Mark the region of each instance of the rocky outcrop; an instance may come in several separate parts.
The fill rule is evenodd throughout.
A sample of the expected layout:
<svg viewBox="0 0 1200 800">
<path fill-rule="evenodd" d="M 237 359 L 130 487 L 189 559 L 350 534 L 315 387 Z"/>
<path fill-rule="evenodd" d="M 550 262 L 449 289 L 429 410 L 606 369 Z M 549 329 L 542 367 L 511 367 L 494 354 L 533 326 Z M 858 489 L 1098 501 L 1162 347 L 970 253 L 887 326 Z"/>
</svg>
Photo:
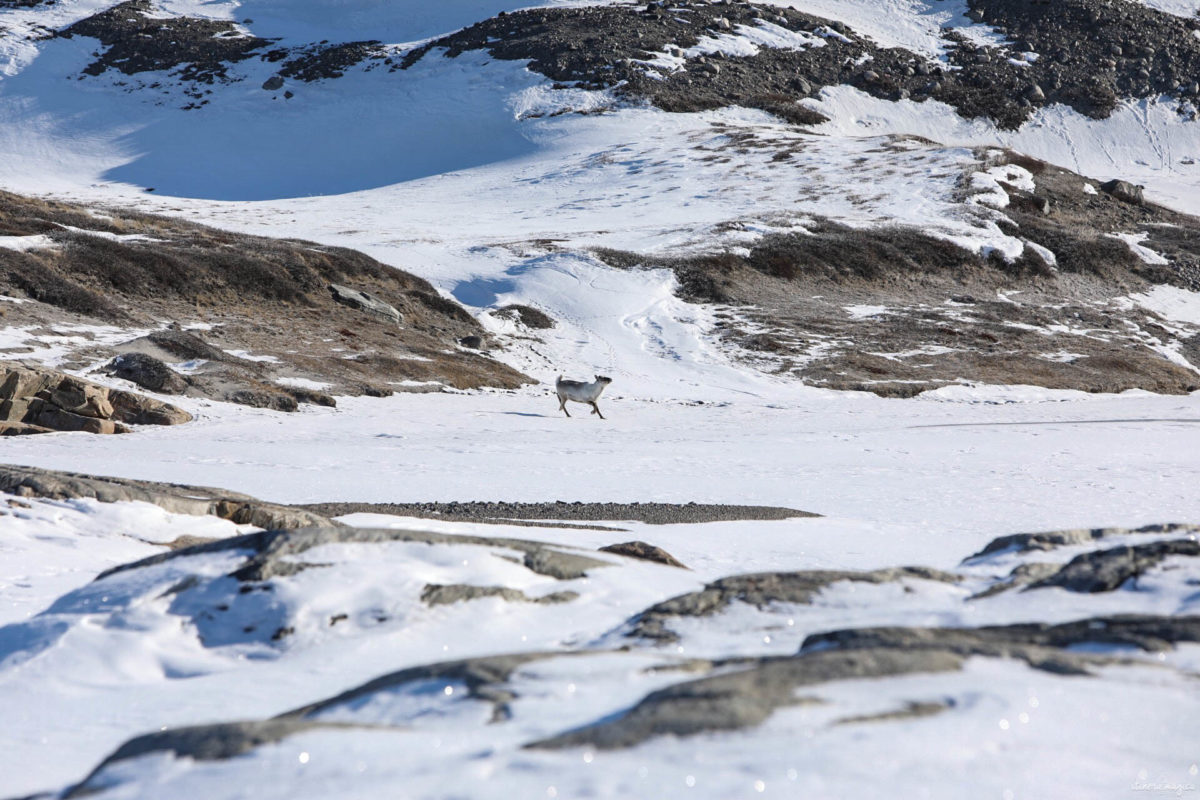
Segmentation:
<svg viewBox="0 0 1200 800">
<path fill-rule="evenodd" d="M 970 628 L 877 627 L 832 631 L 808 636 L 803 643 L 800 654 L 826 652 L 830 649 L 871 651 L 881 648 L 906 650 L 944 650 L 963 656 L 979 655 L 1022 659 L 1036 668 L 1067 674 L 1084 674 L 1089 660 L 1084 653 L 1071 650 L 1082 645 L 1100 644 L 1130 647 L 1147 652 L 1158 652 L 1172 649 L 1178 642 L 1193 643 L 1200 641 L 1200 616 L 1158 616 L 1129 614 L 1085 619 L 1060 624 L 1028 623 Z M 1112 659 L 1101 659 L 1098 664 Z"/>
<path fill-rule="evenodd" d="M 735 671 L 673 685 L 648 695 L 630 710 L 588 726 L 535 742 L 530 747 L 555 749 L 582 746 L 604 749 L 627 748 L 662 735 L 685 736 L 761 725 L 775 710 L 818 699 L 799 696 L 797 690 L 832 681 L 957 671 L 968 657 L 1019 659 L 1034 668 L 1058 674 L 1087 675 L 1090 667 L 1116 663 L 1120 660 L 1069 649 L 1077 645 L 1096 643 L 1127 645 L 1146 651 L 1167 651 L 1177 643 L 1200 641 L 1200 617 L 1131 616 L 1087 619 L 1061 625 L 1029 624 L 975 628 L 875 628 L 838 631 L 808 637 L 798 655 L 713 663 L 711 667 L 727 667 Z"/>
<path fill-rule="evenodd" d="M 482 352 L 452 347 L 462 337 L 484 334 L 481 324 L 456 301 L 439 295 L 429 282 L 349 249 L 296 241 L 247 236 L 106 207 L 102 216 L 78 205 L 38 200 L 0 192 L 0 218 L 7 236 L 45 236 L 51 245 L 35 251 L 0 250 L 0 292 L 37 302 L 5 304 L 5 324 L 32 331 L 27 338 L 31 346 L 59 325 L 94 326 L 97 317 L 131 331 L 126 342 L 77 335 L 66 347 L 61 362 L 69 370 L 91 369 L 98 363 L 147 389 L 287 411 L 304 402 L 333 405 L 333 395 L 380 396 L 411 389 L 517 388 L 530 380 Z M 134 15 L 156 32 L 164 19 L 143 17 L 141 7 Z M 202 26 L 183 32 L 190 37 L 204 30 Z M 185 375 L 176 367 L 189 361 Z M 162 319 L 176 320 L 164 329 Z"/>
<path fill-rule="evenodd" d="M 883 47 L 847 25 L 777 5 L 676 0 L 642 6 L 612 5 L 584 8 L 536 8 L 499 16 L 432 41 L 406 54 L 400 68 L 408 68 L 431 52 L 445 52 L 452 57 L 469 50 L 486 50 L 493 58 L 529 61 L 529 68 L 555 81 L 614 91 L 625 96 L 648 101 L 668 111 L 692 111 L 735 105 L 759 107 L 797 124 L 812 123 L 796 101 L 818 94 L 824 86 L 848 85 L 887 100 L 939 101 L 954 107 L 964 118 L 987 117 L 1002 127 L 1016 129 L 1039 107 L 1058 103 L 1098 119 L 1109 115 L 1121 97 L 1177 96 L 1183 114 L 1200 96 L 1194 77 L 1200 64 L 1200 45 L 1192 33 L 1200 24 L 1136 4 L 1076 0 L 1055 4 L 1006 0 L 969 0 L 971 19 L 992 26 L 1008 40 L 1004 45 L 984 44 L 951 28 L 945 32 L 948 66 L 901 47 Z M 723 53 L 695 46 L 702 40 L 734 35 L 744 28 L 788 31 L 821 46 L 767 47 Z M 662 54 L 673 57 L 675 63 L 663 64 Z"/>
<path fill-rule="evenodd" d="M 736 601 L 762 608 L 772 603 L 809 604 L 816 594 L 828 586 L 839 581 L 882 583 L 913 579 L 953 583 L 960 580 L 959 576 L 926 567 L 902 567 L 867 571 L 819 570 L 741 575 L 724 578 L 708 584 L 701 590 L 669 599 L 642 612 L 634 621 L 628 635 L 668 643 L 678 640 L 678 636 L 668 625 L 674 620 L 686 617 L 704 617 L 718 613 Z"/>
<path fill-rule="evenodd" d="M 90 775 L 62 796 L 66 798 L 86 797 L 101 789 L 90 784 L 92 778 L 111 764 L 153 753 L 172 753 L 178 758 L 186 758 L 198 761 L 219 761 L 241 755 L 263 745 L 276 743 L 292 735 L 315 729 L 346 727 L 337 724 L 323 723 L 294 718 L 286 718 L 222 723 L 186 727 L 159 731 L 131 739 L 102 761 Z"/>
<path fill-rule="evenodd" d="M 180 424 L 192 420 L 191 415 L 175 406 L 132 393 L 108 388 L 50 369 L 0 362 L 0 422 L 13 426 L 14 432 L 78 431 L 107 434 L 128 432 L 128 424 Z"/>
<path fill-rule="evenodd" d="M 588 570 L 611 566 L 612 562 L 596 559 L 569 548 L 528 540 L 443 534 L 421 531 L 341 527 L 326 521 L 308 527 L 293 526 L 290 530 L 274 529 L 221 540 L 154 556 L 107 570 L 98 578 L 204 552 L 244 551 L 250 554 L 232 576 L 243 582 L 265 581 L 277 576 L 290 576 L 313 566 L 295 559 L 314 547 L 328 544 L 349 543 L 365 544 L 395 542 L 416 542 L 429 544 L 478 545 L 515 551 L 523 556 L 520 563 L 532 572 L 562 580 L 570 580 L 586 576 Z M 308 513 L 284 507 L 285 511 L 301 515 Z M 0 491 L 5 487 L 0 470 Z"/>
<path fill-rule="evenodd" d="M 328 288 L 333 299 L 338 303 L 370 313 L 399 325 L 403 319 L 401 313 L 389 304 L 369 293 L 341 285 L 330 283 Z"/>
<path fill-rule="evenodd" d="M 1143 187 L 1123 180 L 1113 179 L 1099 185 L 1099 188 L 1121 201 L 1135 205 L 1141 205 L 1145 202 L 1144 198 Z"/>
<path fill-rule="evenodd" d="M 1185 524 L 1170 523 L 1148 525 L 1137 528 L 1124 528 L 1118 527 L 1083 529 L 1070 529 L 1058 531 L 1013 534 L 995 538 L 978 552 L 965 559 L 964 563 L 1006 551 L 1018 553 L 1033 551 L 1049 551 L 1059 547 L 1090 544 L 1119 536 L 1200 533 L 1200 526 Z"/>
<path fill-rule="evenodd" d="M 419 599 L 428 606 L 446 605 L 483 598 L 497 597 L 508 602 L 528 602 L 542 604 L 555 604 L 569 602 L 578 598 L 578 593 L 573 591 L 557 592 L 537 597 L 530 597 L 520 590 L 501 586 L 476 586 L 464 584 L 426 584 Z"/>
<path fill-rule="evenodd" d="M 466 684 L 468 697 L 493 703 L 493 722 L 508 718 L 508 705 L 516 696 L 504 686 L 515 670 L 527 664 L 562 655 L 554 652 L 534 652 L 484 657 L 437 663 L 405 669 L 379 677 L 329 699 L 316 702 L 281 715 L 278 719 L 300 719 L 313 717 L 324 711 L 368 697 L 378 692 L 390 690 L 421 681 L 435 680 Z"/>
<path fill-rule="evenodd" d="M 317 514 L 285 506 L 265 502 L 249 496 L 220 489 L 68 473 L 29 467 L 0 465 L 0 492 L 21 496 L 61 500 L 66 499 L 89 498 L 104 502 L 138 501 L 151 503 L 173 513 L 216 516 L 240 524 L 248 524 L 267 529 L 278 529 L 320 525 L 331 526 L 335 524 Z"/>
<path fill-rule="evenodd" d="M 665 565 L 686 569 L 686 566 L 665 550 L 660 547 L 638 540 L 600 547 L 599 551 L 608 552 L 640 560 L 645 560 Z"/>
<path fill-rule="evenodd" d="M 151 355 L 140 352 L 131 352 L 117 356 L 105 366 L 105 372 L 111 376 L 130 381 L 147 390 L 167 394 L 182 394 L 188 387 L 188 381 L 164 362 Z"/>
<path fill-rule="evenodd" d="M 1173 556 L 1190 557 L 1200 557 L 1200 542 L 1193 538 L 1161 541 L 1081 554 L 1053 574 L 1042 578 L 1031 584 L 1028 589 L 1057 587 L 1074 592 L 1093 593 L 1114 591 L 1126 583 L 1157 567 L 1166 559 Z"/>
<path fill-rule="evenodd" d="M 881 648 L 850 653 L 820 652 L 784 658 L 754 660 L 747 669 L 676 684 L 648 695 L 634 707 L 612 719 L 534 742 L 529 747 L 545 749 L 576 747 L 615 749 L 631 747 L 658 736 L 687 736 L 752 727 L 761 724 L 777 710 L 819 700 L 798 695 L 798 690 L 831 681 L 954 671 L 960 669 L 964 658 L 948 651 L 907 652 L 899 649 Z"/>
</svg>

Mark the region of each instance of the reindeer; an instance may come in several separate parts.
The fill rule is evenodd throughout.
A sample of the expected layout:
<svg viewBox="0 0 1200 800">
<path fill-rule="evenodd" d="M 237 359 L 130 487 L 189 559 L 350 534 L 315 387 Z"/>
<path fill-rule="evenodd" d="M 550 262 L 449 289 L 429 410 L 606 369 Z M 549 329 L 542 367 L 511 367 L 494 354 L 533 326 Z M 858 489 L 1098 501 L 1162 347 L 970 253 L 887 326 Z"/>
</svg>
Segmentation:
<svg viewBox="0 0 1200 800">
<path fill-rule="evenodd" d="M 565 403 L 568 400 L 592 405 L 592 413 L 600 416 L 601 419 L 605 419 L 601 413 L 596 402 L 603 391 L 613 380 L 608 377 L 596 375 L 594 382 L 588 383 L 571 380 L 564 380 L 560 374 L 556 381 L 555 388 L 560 404 L 560 408 L 568 417 L 572 416 L 567 411 Z"/>
</svg>

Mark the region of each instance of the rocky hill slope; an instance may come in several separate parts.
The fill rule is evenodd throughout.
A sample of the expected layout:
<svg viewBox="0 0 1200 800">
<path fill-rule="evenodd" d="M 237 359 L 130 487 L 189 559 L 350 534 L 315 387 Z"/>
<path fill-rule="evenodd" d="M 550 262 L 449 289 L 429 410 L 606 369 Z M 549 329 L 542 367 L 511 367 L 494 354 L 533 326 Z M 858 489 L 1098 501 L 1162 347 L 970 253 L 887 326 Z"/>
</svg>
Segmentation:
<svg viewBox="0 0 1200 800">
<path fill-rule="evenodd" d="M 188 223 L 109 209 L 88 208 L 1 193 L 0 204 L 0 291 L 7 295 L 2 311 L 10 342 L 1 352 L 8 359 L 49 360 L 74 370 L 99 371 L 163 394 L 205 397 L 290 411 L 299 401 L 333 405 L 332 396 L 491 386 L 511 388 L 522 384 L 524 376 L 484 355 L 486 334 L 472 316 L 425 281 L 348 249 L 236 235 Z"/>
</svg>

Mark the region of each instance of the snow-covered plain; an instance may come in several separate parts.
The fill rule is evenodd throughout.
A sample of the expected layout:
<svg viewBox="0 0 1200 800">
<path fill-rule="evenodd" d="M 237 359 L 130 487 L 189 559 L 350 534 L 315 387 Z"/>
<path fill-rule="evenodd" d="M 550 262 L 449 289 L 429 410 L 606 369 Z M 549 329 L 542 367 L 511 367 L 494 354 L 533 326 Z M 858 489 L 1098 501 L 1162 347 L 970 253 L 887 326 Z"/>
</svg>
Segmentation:
<svg viewBox="0 0 1200 800">
<path fill-rule="evenodd" d="M 0 796 L 64 788 L 130 737 L 164 727 L 265 717 L 325 698 L 390 671 L 450 658 L 543 650 L 561 654 L 518 671 L 512 721 L 488 726 L 489 710 L 451 682 L 422 683 L 327 713 L 330 720 L 396 728 L 314 729 L 225 762 L 202 762 L 156 754 L 114 764 L 96 778 L 106 797 L 674 797 L 961 797 L 966 785 L 993 797 L 1116 797 L 1139 787 L 1195 785 L 1196 646 L 1103 671 L 1103 678 L 1051 675 L 1014 662 L 975 658 L 963 672 L 821 686 L 825 704 L 787 708 L 753 731 L 659 740 L 622 752 L 524 750 L 525 743 L 623 710 L 679 675 L 657 669 L 687 658 L 791 653 L 807 633 L 852 625 L 972 625 L 1121 613 L 1196 614 L 1195 568 L 1183 564 L 1098 599 L 1050 588 L 967 604 L 966 596 L 1023 561 L 1008 553 L 969 567 L 969 584 L 833 585 L 810 607 L 731 608 L 714 623 L 680 623 L 680 645 L 615 656 L 627 618 L 654 603 L 733 573 L 807 569 L 869 569 L 915 563 L 948 570 L 999 534 L 1089 526 L 1200 521 L 1200 396 L 1095 396 L 1025 387 L 951 386 L 908 401 L 806 389 L 734 365 L 709 334 L 711 311 L 679 301 L 667 271 L 619 272 L 573 250 L 596 245 L 669 253 L 748 241 L 820 214 L 854 225 L 909 221 L 976 248 L 1019 248 L 985 213 L 948 200 L 964 173 L 986 175 L 967 147 L 1005 145 L 1099 177 L 1143 181 L 1150 196 L 1196 212 L 1200 125 L 1182 123 L 1166 103 L 1128 104 L 1104 122 L 1052 107 L 1011 135 L 933 104 L 887 103 L 848 89 L 827 90 L 814 105 L 832 118 L 818 136 L 801 135 L 761 113 L 737 110 L 675 115 L 640 107 L 581 117 L 553 112 L 610 106 L 606 93 L 554 91 L 519 64 L 431 56 L 401 75 L 354 71 L 336 83 L 306 85 L 285 105 L 260 89 L 265 66 L 194 112 L 118 90 L 108 77 L 68 87 L 60 75 L 89 63 L 92 43 L 24 41 L 35 11 L 8 7 L 0 97 L 0 187 L 173 214 L 236 230 L 351 246 L 428 278 L 469 307 L 510 346 L 502 357 L 541 381 L 600 372 L 616 379 L 601 402 L 608 419 L 561 417 L 546 385 L 517 391 L 351 398 L 291 415 L 185 399 L 195 423 L 111 438 L 61 433 L 1 442 L 5 463 L 225 487 L 278 502 L 480 500 L 696 501 L 782 505 L 822 514 L 822 518 L 661 526 L 612 521 L 610 531 L 470 525 L 357 514 L 347 523 L 532 539 L 585 549 L 640 538 L 670 550 L 691 572 L 627 561 L 564 584 L 528 574 L 482 546 L 328 547 L 312 557 L 331 566 L 282 581 L 278 608 L 252 605 L 223 578 L 236 554 L 208 555 L 91 584 L 101 570 L 159 552 L 178 536 L 228 537 L 234 525 L 133 504 L 20 500 L 0 507 Z M 411 44 L 522 4 L 493 0 L 433 2 L 169 2 L 161 9 L 239 21 L 258 34 L 295 40 L 372 38 Z M 875 38 L 938 57 L 941 27 L 966 27 L 962 3 L 805 3 Z M 515 585 L 532 597 L 567 588 L 581 596 L 560 606 L 484 601 L 427 609 L 415 599 L 423 582 Z M 486 309 L 516 301 L 544 308 L 561 322 L 538 342 Z M 955 709 L 931 718 L 862 725 L 834 723 L 918 700 L 949 700 Z M 1129 300 L 1181 323 L 1200 320 L 1196 294 L 1162 289 Z M 268 611 L 298 630 L 281 646 L 241 624 Z M 59 26 L 114 3 L 63 1 L 49 8 Z M 227 602 L 234 617 L 220 623 L 203 616 L 212 604 Z M 32 334 L 9 328 L 1 341 L 19 345 Z M 57 359 L 63 340 L 32 356 Z M 166 596 L 187 575 L 199 583 Z"/>
</svg>

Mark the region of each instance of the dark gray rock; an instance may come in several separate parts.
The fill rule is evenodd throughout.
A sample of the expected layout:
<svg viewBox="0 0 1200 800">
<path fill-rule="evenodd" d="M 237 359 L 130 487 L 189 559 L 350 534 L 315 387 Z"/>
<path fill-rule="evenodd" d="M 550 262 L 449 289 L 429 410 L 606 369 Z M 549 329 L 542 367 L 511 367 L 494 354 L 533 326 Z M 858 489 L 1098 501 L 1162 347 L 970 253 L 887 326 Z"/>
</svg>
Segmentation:
<svg viewBox="0 0 1200 800">
<path fill-rule="evenodd" d="M 720 612 L 736 601 L 762 608 L 774 603 L 809 604 L 815 595 L 831 584 L 840 581 L 882 583 L 910 579 L 931 580 L 952 583 L 960 580 L 959 576 L 924 567 L 902 567 L 860 572 L 856 571 L 824 570 L 751 574 L 724 578 L 706 585 L 702 590 L 673 598 L 649 608 L 634 619 L 629 636 L 646 638 L 665 643 L 677 641 L 679 636 L 668 627 L 670 622 L 681 617 L 704 617 Z"/>
<path fill-rule="evenodd" d="M 1099 188 L 1120 201 L 1135 205 L 1144 205 L 1143 187 L 1123 180 L 1114 179 L 1100 184 Z"/>
<path fill-rule="evenodd" d="M 514 671 L 526 664 L 554 657 L 570 656 L 567 652 L 534 652 L 477 658 L 439 663 L 409 668 L 385 675 L 346 691 L 332 698 L 316 702 L 288 712 L 278 719 L 299 719 L 309 717 L 320 712 L 411 683 L 433 679 L 465 683 L 468 698 L 493 703 L 493 721 L 500 721 L 508 717 L 508 704 L 516 696 L 504 686 Z"/>
<path fill-rule="evenodd" d="M 970 597 L 970 600 L 983 599 L 1011 589 L 1026 586 L 1056 573 L 1061 567 L 1057 564 L 1041 562 L 1034 562 L 1017 565 L 1004 580 L 996 583 Z"/>
<path fill-rule="evenodd" d="M 1177 534 L 1200 533 L 1200 526 L 1187 524 L 1170 523 L 1148 525 L 1133 529 L 1120 527 L 1085 529 L 1071 529 L 1059 531 L 1013 534 L 995 538 L 981 550 L 964 560 L 964 562 L 1007 551 L 1020 552 L 1052 550 L 1059 547 L 1094 543 L 1109 538 L 1134 534 Z"/>
<path fill-rule="evenodd" d="M 265 387 L 250 387 L 236 390 L 229 394 L 227 399 L 232 402 L 256 408 L 263 408 L 286 412 L 295 412 L 298 408 L 298 402 L 294 396 L 284 391 Z"/>
<path fill-rule="evenodd" d="M 147 390 L 168 394 L 181 394 L 187 389 L 188 383 L 184 377 L 172 369 L 164 362 L 150 355 L 139 352 L 132 352 L 117 356 L 105 366 L 104 371 L 109 375 L 130 381 Z"/>
<path fill-rule="evenodd" d="M 1136 578 L 1157 566 L 1166 558 L 1174 556 L 1200 557 L 1200 543 L 1195 538 L 1161 541 L 1133 546 L 1125 546 L 1079 555 L 1052 575 L 1040 579 L 1028 586 L 1026 590 L 1053 587 L 1058 587 L 1074 592 L 1092 593 L 1107 592 L 1120 588 L 1127 581 Z"/>
<path fill-rule="evenodd" d="M 520 590 L 498 586 L 476 586 L 461 584 L 427 584 L 423 589 L 420 600 L 430 606 L 446 605 L 488 597 L 498 597 L 509 602 L 524 602 L 540 604 L 556 604 L 573 601 L 579 597 L 578 593 L 573 591 L 557 592 L 538 597 L 530 597 Z"/>
<path fill-rule="evenodd" d="M 932 716 L 953 708 L 955 704 L 952 700 L 940 702 L 908 702 L 902 707 L 896 710 L 872 714 L 851 716 L 836 720 L 833 724 L 838 725 L 902 720 Z"/>
<path fill-rule="evenodd" d="M 85 797 L 102 789 L 92 784 L 93 778 L 111 764 L 153 753 L 170 752 L 177 758 L 186 758 L 202 761 L 213 761 L 229 759 L 243 754 L 263 745 L 276 743 L 292 735 L 318 728 L 344 728 L 344 725 L 315 722 L 294 718 L 223 723 L 179 728 L 151 733 L 129 740 L 108 757 L 83 781 L 64 794 L 66 798 Z"/>
<path fill-rule="evenodd" d="M 645 560 L 670 566 L 686 569 L 686 566 L 662 548 L 637 540 L 600 547 L 599 550 L 641 560 Z"/>
<path fill-rule="evenodd" d="M 284 79 L 277 75 L 269 78 L 262 84 L 262 88 L 267 91 L 276 91 L 284 87 Z"/>
<path fill-rule="evenodd" d="M 1100 644 L 1136 647 L 1147 652 L 1159 652 L 1172 649 L 1177 642 L 1200 642 L 1200 616 L 1115 615 L 1081 620 L 1060 624 L 1030 623 L 974 628 L 937 628 L 883 627 L 840 630 L 810 635 L 804 640 L 800 652 L 825 652 L 832 650 L 893 648 L 909 651 L 928 649 L 947 651 L 966 657 L 976 655 L 1021 659 L 1036 668 L 1063 674 L 1088 674 L 1088 665 L 1114 663 L 1115 659 L 1067 650 L 1081 645 Z"/>
<path fill-rule="evenodd" d="M 483 349 L 483 338 L 477 335 L 470 335 L 459 339 L 459 344 L 466 348 L 478 350 Z"/>
<path fill-rule="evenodd" d="M 832 681 L 960 670 L 963 658 L 948 651 L 908 651 L 878 648 L 852 652 L 815 652 L 789 657 L 758 660 L 746 669 L 677 684 L 652 693 L 627 712 L 598 723 L 535 742 L 529 747 L 547 749 L 585 746 L 600 749 L 627 748 L 661 735 L 685 736 L 751 727 L 763 723 L 775 710 L 814 700 L 797 696 L 798 689 Z"/>
<path fill-rule="evenodd" d="M 389 321 L 400 324 L 403 318 L 400 312 L 396 308 L 371 294 L 348 287 L 331 283 L 328 288 L 334 300 L 344 305 L 361 310 Z"/>
</svg>

